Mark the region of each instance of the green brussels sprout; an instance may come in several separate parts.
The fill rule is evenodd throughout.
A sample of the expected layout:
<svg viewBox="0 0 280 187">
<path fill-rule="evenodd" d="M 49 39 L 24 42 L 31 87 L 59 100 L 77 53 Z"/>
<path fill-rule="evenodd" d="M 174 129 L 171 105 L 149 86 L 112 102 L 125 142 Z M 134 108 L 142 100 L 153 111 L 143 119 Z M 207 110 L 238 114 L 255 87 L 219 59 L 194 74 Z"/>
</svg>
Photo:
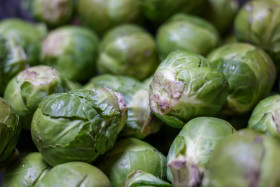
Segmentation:
<svg viewBox="0 0 280 187">
<path fill-rule="evenodd" d="M 206 19 L 210 22 L 222 33 L 228 30 L 234 19 L 235 15 L 237 12 L 239 7 L 239 3 L 238 0 L 207 0 L 207 2 L 204 15 L 205 19 Z"/>
<path fill-rule="evenodd" d="M 133 170 L 127 177 L 127 181 L 126 179 L 125 187 L 172 187 L 174 186 L 170 184 L 149 173 L 143 172 L 140 170 Z"/>
<path fill-rule="evenodd" d="M 138 170 L 149 173 L 161 179 L 165 179 L 166 175 L 166 157 L 155 149 L 154 147 L 147 143 L 138 139 L 134 138 L 127 138 L 121 140 L 117 142 L 113 149 L 106 153 L 102 158 L 98 164 L 97 167 L 101 169 L 109 178 L 111 182 L 113 187 L 124 187 L 125 185 L 127 176 L 133 171 Z"/>
<path fill-rule="evenodd" d="M 78 12 L 81 23 L 86 26 L 97 32 L 99 35 L 103 35 L 107 31 L 112 28 L 118 25 L 125 23 L 132 23 L 139 22 L 141 18 L 140 5 L 140 1 L 136 0 L 101 0 L 103 1 L 97 0 L 78 0 Z"/>
<path fill-rule="evenodd" d="M 23 124 L 23 128 L 27 130 L 30 129 L 32 117 L 34 113 L 42 99 L 49 95 L 53 93 L 61 92 L 65 92 L 69 90 L 69 89 L 65 81 L 61 76 L 58 71 L 51 67 L 47 66 L 35 66 L 25 70 L 20 73 L 9 82 L 4 93 L 4 98 L 14 109 L 21 119 Z"/>
<path fill-rule="evenodd" d="M 98 69 L 100 73 L 107 73 L 119 75 L 124 75 L 131 76 L 140 80 L 144 79 L 151 75 L 155 70 L 159 63 L 157 53 L 156 44 L 152 36 L 142 28 L 135 25 L 121 25 L 110 31 L 106 34 L 100 46 L 99 50 Z"/>
<path fill-rule="evenodd" d="M 31 0 L 32 2 L 31 8 L 32 14 L 33 17 L 38 21 L 46 23 L 49 27 L 56 27 L 70 22 L 74 12 L 74 1 L 72 0 Z"/>
<path fill-rule="evenodd" d="M 35 187 L 52 187 L 57 186 L 64 187 L 62 186 L 73 187 L 77 187 L 82 186 L 87 187 L 111 187 L 110 181 L 109 180 L 107 176 L 101 171 L 97 168 L 87 163 L 79 162 L 68 162 L 70 163 L 65 163 L 54 167 L 39 181 L 36 183 Z"/>
<path fill-rule="evenodd" d="M 101 75 L 91 79 L 89 83 L 85 87 L 88 89 L 103 87 L 107 87 L 113 90 L 122 94 L 127 105 L 128 111 L 128 116 L 125 127 L 123 129 L 120 134 L 120 136 L 131 136 L 139 138 L 144 138 L 149 135 L 158 132 L 162 124 L 162 122 L 153 115 L 150 110 L 149 103 L 149 90 L 142 84 L 138 81 L 132 78 L 123 76 L 105 75 Z"/>
<path fill-rule="evenodd" d="M 182 128 L 187 121 L 195 117 L 202 116 L 212 116 L 217 114 L 225 103 L 228 92 L 228 83 L 224 75 L 220 70 L 212 68 L 208 60 L 201 56 L 194 53 L 183 51 L 176 51 L 169 54 L 167 58 L 160 64 L 154 76 L 150 89 L 150 94 L 149 92 L 151 110 L 154 114 L 168 125 L 179 128 Z"/>
<path fill-rule="evenodd" d="M 86 81 L 96 73 L 96 61 L 98 50 L 98 45 L 99 41 L 95 33 L 85 28 L 74 26 L 64 26 L 50 32 L 44 41 L 41 52 L 41 57 L 42 63 L 55 67 L 63 76 L 72 80 L 79 81 Z"/>
<path fill-rule="evenodd" d="M 10 19 L 6 19 L 2 21 L 0 21 L 0 34 L 7 38 L 12 38 L 24 51 L 26 55 L 27 61 L 30 65 L 34 65 L 39 64 L 39 58 L 40 54 L 41 42 L 43 39 L 46 33 L 46 28 L 42 25 L 35 25 L 19 19 L 11 18 Z"/>
<path fill-rule="evenodd" d="M 26 56 L 22 48 L 16 43 L 15 39 L 11 38 L 7 39 L 0 35 L 0 95 L 2 95 L 9 81 L 16 75 L 24 69 L 27 64 L 26 60 Z"/>
<path fill-rule="evenodd" d="M 179 134 L 175 139 L 172 144 L 167 157 L 168 163 L 167 176 L 174 186 L 196 186 L 201 183 L 205 168 L 209 161 L 212 155 L 212 152 L 216 145 L 226 137 L 230 135 L 236 131 L 228 122 L 221 119 L 209 117 L 199 117 L 189 121 L 182 129 Z"/>
<path fill-rule="evenodd" d="M 211 187 L 256 187 L 276 187 L 280 186 L 280 149 L 278 143 L 275 139 L 260 134 L 253 131 L 246 130 L 227 137 L 216 146 L 210 159 L 202 186 Z"/>
<path fill-rule="evenodd" d="M 18 115 L 14 112 L 13 108 L 3 99 L 0 96 L 0 147 L 0 167 L 5 164 L 6 161 L 11 157 L 13 153 L 18 139 L 20 134 L 21 128 L 21 124 L 20 124 Z"/>
<path fill-rule="evenodd" d="M 280 11 L 280 1 L 270 0 L 254 1 L 250 1 L 245 4 L 241 9 L 237 15 L 235 19 L 234 28 L 236 36 L 240 41 L 249 42 L 263 49 L 268 52 L 274 61 L 278 71 L 280 68 L 280 42 L 279 38 L 280 34 L 280 21 L 279 17 Z"/>
<path fill-rule="evenodd" d="M 250 111 L 258 101 L 267 95 L 270 91 L 272 87 L 275 80 L 276 74 L 275 66 L 269 56 L 262 50 L 256 47 L 249 44 L 239 43 L 233 44 L 228 44 L 221 47 L 211 52 L 208 58 L 212 66 L 222 71 L 228 80 L 229 84 L 229 93 L 227 97 L 227 101 L 222 111 L 224 114 L 228 115 L 243 114 Z"/>
<path fill-rule="evenodd" d="M 103 154 L 114 146 L 117 136 L 124 126 L 127 118 L 127 109 L 122 95 L 107 88 L 101 88 L 94 90 L 77 90 L 66 93 L 61 93 L 53 94 L 45 98 L 40 104 L 33 117 L 31 128 L 32 139 L 39 151 L 43 156 L 46 162 L 53 166 L 67 162 L 74 161 L 81 161 L 90 163 L 94 161 L 99 155 Z"/>
<path fill-rule="evenodd" d="M 33 186 L 49 171 L 50 167 L 44 160 L 41 154 L 36 152 L 32 152 L 34 153 L 30 153 L 22 158 L 18 160 L 10 166 L 7 169 L 4 174 L 2 185 L 4 187 L 15 187 L 19 186 L 22 187 Z"/>
<path fill-rule="evenodd" d="M 249 120 L 248 127 L 259 131 L 263 132 L 268 135 L 271 135 L 277 138 L 280 138 L 280 94 L 272 96 L 266 98 L 259 102 L 253 111 L 253 112 Z"/>
<path fill-rule="evenodd" d="M 189 15 L 177 14 L 172 17 L 160 27 L 156 35 L 156 40 L 160 57 L 162 59 L 166 58 L 169 53 L 178 49 L 186 50 L 197 53 L 201 55 L 206 55 L 218 45 L 220 41 L 218 31 L 209 23 L 201 18 Z"/>
<path fill-rule="evenodd" d="M 189 13 L 193 11 L 206 0 L 141 0 L 141 4 L 142 12 L 147 19 L 153 23 L 160 24 L 177 12 L 182 12 Z"/>
</svg>

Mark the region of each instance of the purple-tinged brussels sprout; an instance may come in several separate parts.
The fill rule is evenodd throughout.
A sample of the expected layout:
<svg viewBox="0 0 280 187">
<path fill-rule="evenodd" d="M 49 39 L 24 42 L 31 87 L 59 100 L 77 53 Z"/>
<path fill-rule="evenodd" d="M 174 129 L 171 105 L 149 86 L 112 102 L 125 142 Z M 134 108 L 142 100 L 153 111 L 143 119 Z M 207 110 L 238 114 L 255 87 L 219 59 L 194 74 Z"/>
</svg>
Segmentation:
<svg viewBox="0 0 280 187">
<path fill-rule="evenodd" d="M 64 92 L 68 91 L 69 89 L 64 79 L 56 69 L 48 66 L 35 66 L 25 70 L 21 72 L 10 81 L 7 86 L 4 94 L 4 98 L 14 109 L 21 119 L 23 124 L 22 124 L 24 129 L 28 130 L 30 129 L 32 117 L 39 104 L 44 98 L 53 93 Z"/>
<path fill-rule="evenodd" d="M 199 117 L 189 121 L 183 128 L 173 142 L 169 151 L 167 159 L 168 163 L 167 176 L 174 186 L 183 187 L 188 187 L 198 186 L 201 182 L 207 165 L 214 149 L 219 142 L 223 141 L 224 138 L 234 133 L 235 130 L 228 122 L 221 119 L 209 117 Z"/>
<path fill-rule="evenodd" d="M 211 67 L 210 62 L 203 57 L 194 53 L 183 51 L 176 51 L 169 54 L 169 55 L 159 66 L 155 73 L 150 89 L 150 104 L 152 112 L 159 118 L 168 125 L 179 128 L 182 128 L 186 122 L 195 117 L 202 116 L 216 116 L 224 104 L 228 93 L 228 83 L 226 78 L 220 70 Z"/>
</svg>

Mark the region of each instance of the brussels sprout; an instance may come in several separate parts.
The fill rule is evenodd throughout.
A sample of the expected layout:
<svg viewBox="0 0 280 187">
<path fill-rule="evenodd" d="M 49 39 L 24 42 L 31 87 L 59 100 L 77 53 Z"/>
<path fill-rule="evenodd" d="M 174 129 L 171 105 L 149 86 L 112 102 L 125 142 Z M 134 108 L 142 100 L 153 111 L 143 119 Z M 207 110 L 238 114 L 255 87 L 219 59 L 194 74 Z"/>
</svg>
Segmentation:
<svg viewBox="0 0 280 187">
<path fill-rule="evenodd" d="M 4 99 L 14 108 L 15 112 L 19 115 L 21 119 L 23 124 L 23 128 L 28 130 L 30 128 L 32 117 L 39 104 L 43 98 L 50 94 L 60 92 L 64 92 L 68 91 L 68 87 L 65 81 L 55 69 L 51 67 L 45 66 L 36 66 L 27 69 L 21 72 L 9 82 L 5 91 L 4 95 Z"/>
<path fill-rule="evenodd" d="M 145 87 L 149 89 L 150 85 L 151 85 L 153 78 L 153 76 L 150 76 L 150 77 L 144 80 L 143 83 Z"/>
<path fill-rule="evenodd" d="M 5 163 L 12 155 L 14 151 L 21 129 L 21 124 L 20 124 L 18 115 L 16 114 L 12 108 L 5 100 L 0 97 L 0 148 L 0 167 L 5 164 Z"/>
<path fill-rule="evenodd" d="M 256 186 L 261 187 L 276 187 L 280 186 L 280 149 L 277 141 L 269 137 L 256 133 L 257 132 L 247 130 L 227 137 L 216 146 L 210 159 L 208 167 L 203 182 L 203 186 L 212 187 L 250 187 Z"/>
<path fill-rule="evenodd" d="M 136 0 L 101 0 L 103 1 L 97 0 L 78 0 L 78 13 L 82 24 L 90 28 L 95 31 L 100 35 L 103 35 L 107 31 L 112 28 L 118 25 L 125 23 L 129 23 L 138 22 L 140 19 L 140 1 Z"/>
<path fill-rule="evenodd" d="M 189 15 L 177 14 L 172 17 L 160 27 L 156 35 L 156 40 L 160 57 L 162 59 L 166 58 L 169 53 L 178 49 L 186 50 L 197 53 L 201 55 L 206 55 L 212 50 L 219 44 L 219 36 L 217 30 L 209 23 L 201 18 Z"/>
<path fill-rule="evenodd" d="M 5 171 L 3 179 L 2 184 L 3 187 L 13 187 L 20 186 L 22 187 L 33 186 L 49 171 L 50 167 L 44 160 L 41 154 L 36 152 L 32 153 L 30 153 L 24 157 L 14 163 Z"/>
<path fill-rule="evenodd" d="M 154 76 L 150 89 L 150 105 L 153 113 L 167 124 L 174 127 L 182 128 L 187 121 L 195 117 L 202 116 L 212 116 L 217 114 L 220 110 L 225 102 L 228 91 L 228 84 L 226 78 L 220 70 L 212 68 L 208 60 L 201 56 L 190 52 L 182 51 L 176 51 L 169 54 L 169 55 L 159 66 Z"/>
<path fill-rule="evenodd" d="M 73 15 L 74 9 L 74 1 L 72 0 L 31 0 L 32 2 L 32 16 L 38 21 L 45 22 L 48 26 L 52 27 L 56 27 L 70 22 Z"/>
<path fill-rule="evenodd" d="M 271 135 L 280 138 L 280 95 L 275 95 L 266 98 L 259 102 L 257 106 L 255 108 L 250 118 L 248 125 L 249 128 L 255 129 L 265 133 L 268 135 Z"/>
<path fill-rule="evenodd" d="M 153 23 L 160 24 L 174 14 L 178 12 L 182 12 L 189 13 L 196 9 L 201 4 L 207 0 L 141 0 L 141 5 L 142 11 L 144 15 L 147 19 Z"/>
<path fill-rule="evenodd" d="M 40 104 L 33 117 L 31 128 L 32 139 L 39 151 L 43 156 L 47 163 L 53 166 L 67 162 L 76 161 L 93 162 L 100 154 L 104 154 L 107 150 L 111 149 L 115 143 L 117 136 L 124 126 L 127 118 L 127 109 L 124 101 L 122 95 L 107 88 L 100 88 L 95 90 L 77 90 L 66 93 L 61 93 L 53 94 L 45 98 Z"/>
<path fill-rule="evenodd" d="M 218 30 L 222 33 L 228 30 L 230 26 L 234 19 L 234 17 L 237 12 L 239 7 L 239 3 L 238 0 L 207 0 L 206 9 L 204 15 L 205 19 L 209 20 Z"/>
<path fill-rule="evenodd" d="M 23 50 L 16 42 L 14 38 L 6 39 L 0 34 L 0 95 L 2 95 L 8 82 L 17 74 L 24 69 L 27 64 L 26 60 L 26 56 Z"/>
<path fill-rule="evenodd" d="M 280 21 L 279 17 L 280 11 L 280 1 L 269 0 L 250 1 L 245 4 L 239 12 L 236 17 L 234 25 L 235 32 L 236 36 L 240 41 L 249 42 L 263 49 L 269 53 L 274 61 L 278 70 L 279 70 L 280 66 L 280 42 L 279 38 L 280 34 Z"/>
<path fill-rule="evenodd" d="M 44 40 L 41 52 L 41 57 L 42 63 L 55 67 L 62 75 L 72 80 L 79 81 L 86 81 L 95 74 L 96 70 L 96 62 L 98 45 L 99 41 L 95 33 L 90 31 L 85 28 L 73 26 L 64 26 L 49 33 L 46 39 Z"/>
<path fill-rule="evenodd" d="M 151 174 L 163 180 L 166 176 L 166 157 L 155 149 L 154 147 L 143 141 L 133 138 L 127 138 L 119 141 L 114 147 L 114 148 L 105 154 L 100 161 L 97 166 L 99 168 L 108 176 L 111 182 L 113 187 L 124 187 L 127 177 L 132 171 L 136 170 L 140 170 Z"/>
<path fill-rule="evenodd" d="M 128 117 L 124 129 L 121 131 L 120 136 L 131 136 L 139 138 L 144 138 L 150 134 L 155 133 L 161 128 L 162 122 L 153 115 L 150 110 L 149 103 L 149 93 L 147 88 L 135 79 L 123 76 L 106 75 L 102 75 L 93 78 L 85 87 L 89 89 L 101 87 L 107 87 L 113 90 L 122 94 L 127 105 L 128 111 Z"/>
<path fill-rule="evenodd" d="M 221 119 L 209 117 L 199 117 L 189 121 L 183 128 L 173 142 L 167 157 L 168 163 L 167 176 L 170 181 L 176 186 L 196 186 L 201 183 L 202 178 L 205 170 L 205 167 L 208 163 L 212 155 L 212 152 L 218 142 L 222 141 L 226 136 L 230 135 L 235 132 L 234 128 L 227 122 Z"/>
<path fill-rule="evenodd" d="M 211 65 L 218 69 L 222 71 L 228 80 L 229 84 L 229 93 L 227 97 L 227 101 L 224 107 L 222 112 L 227 115 L 242 114 L 247 112 L 251 110 L 258 101 L 267 95 L 270 91 L 272 87 L 275 80 L 276 74 L 275 67 L 271 59 L 264 51 L 249 44 L 237 43 L 225 45 L 215 50 L 208 56 L 208 60 L 210 61 Z"/>
<path fill-rule="evenodd" d="M 70 163 L 66 163 L 59 165 L 58 165 L 51 169 L 41 180 L 36 183 L 35 187 L 48 187 L 57 186 L 64 187 L 62 186 L 73 187 L 83 186 L 94 187 L 111 187 L 111 186 L 110 182 L 105 174 L 97 168 L 87 163 L 79 162 L 68 162 Z"/>
<path fill-rule="evenodd" d="M 127 177 L 127 178 L 126 182 L 125 187 L 150 187 L 172 187 L 174 186 L 170 184 L 149 173 L 143 172 L 140 170 L 133 170 Z"/>
<path fill-rule="evenodd" d="M 100 73 L 107 73 L 119 75 L 124 75 L 131 76 L 140 80 L 144 79 L 151 75 L 155 70 L 159 63 L 157 54 L 156 49 L 156 45 L 154 40 L 152 36 L 142 28 L 135 25 L 122 25 L 108 32 L 105 36 L 100 46 L 99 50 L 98 69 Z"/>
<path fill-rule="evenodd" d="M 24 20 L 15 19 L 9 18 L 11 19 L 6 19 L 2 21 L 0 21 L 0 34 L 8 38 L 12 38 L 17 44 L 17 45 L 21 46 L 25 53 L 26 53 L 27 61 L 30 65 L 34 65 L 39 64 L 39 59 L 41 44 L 41 42 L 46 33 L 46 28 L 42 25 L 36 25 L 23 21 Z"/>
</svg>

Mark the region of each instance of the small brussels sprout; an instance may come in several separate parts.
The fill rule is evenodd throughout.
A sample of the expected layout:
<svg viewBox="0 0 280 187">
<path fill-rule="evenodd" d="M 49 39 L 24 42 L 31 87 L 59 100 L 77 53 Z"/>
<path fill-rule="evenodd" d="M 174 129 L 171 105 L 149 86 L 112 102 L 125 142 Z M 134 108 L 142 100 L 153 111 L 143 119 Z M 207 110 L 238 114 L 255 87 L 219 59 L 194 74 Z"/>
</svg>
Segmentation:
<svg viewBox="0 0 280 187">
<path fill-rule="evenodd" d="M 15 112 L 19 115 L 21 119 L 23 124 L 23 128 L 27 130 L 30 128 L 32 117 L 34 113 L 42 99 L 49 95 L 53 93 L 61 92 L 65 92 L 69 90 L 69 89 L 65 81 L 61 76 L 54 68 L 47 66 L 35 66 L 25 70 L 20 73 L 9 82 L 6 88 L 4 95 L 4 99 L 14 108 Z"/>
<path fill-rule="evenodd" d="M 113 149 L 108 152 L 104 155 L 100 161 L 97 166 L 99 168 L 108 176 L 111 182 L 113 187 L 124 187 L 125 185 L 127 176 L 134 170 L 140 170 L 151 174 L 161 179 L 165 179 L 166 175 L 166 157 L 155 149 L 154 147 L 143 141 L 139 140 L 135 138 L 127 138 L 121 140 L 117 142 Z"/>
<path fill-rule="evenodd" d="M 97 168 L 87 163 L 79 162 L 68 162 L 70 163 L 65 163 L 54 167 L 39 181 L 36 183 L 35 187 L 46 187 L 57 186 L 64 187 L 62 186 L 73 187 L 81 186 L 90 187 L 111 187 L 111 185 L 109 180 L 107 176 L 101 171 Z"/>
<path fill-rule="evenodd" d="M 20 134 L 21 128 L 21 124 L 20 124 L 18 115 L 14 112 L 13 108 L 3 99 L 0 96 L 0 147 L 0 167 L 5 164 L 6 161 L 11 157 L 13 153 L 18 139 Z"/>
<path fill-rule="evenodd" d="M 96 73 L 96 60 L 98 51 L 98 45 L 99 41 L 95 33 L 85 28 L 73 26 L 64 26 L 50 32 L 44 41 L 41 52 L 41 57 L 42 63 L 55 67 L 63 76 L 72 80 L 79 81 L 86 81 Z"/>
<path fill-rule="evenodd" d="M 154 39 L 150 34 L 140 27 L 133 25 L 121 25 L 108 32 L 105 36 L 100 46 L 99 50 L 98 69 L 100 73 L 107 73 L 119 75 L 124 75 L 131 76 L 140 80 L 144 79 L 151 75 L 155 70 L 159 63 L 157 53 L 156 45 Z"/>
<path fill-rule="evenodd" d="M 219 35 L 217 30 L 209 23 L 201 18 L 189 15 L 177 14 L 172 17 L 160 27 L 156 35 L 156 40 L 160 57 L 162 59 L 166 58 L 169 53 L 178 49 L 188 50 L 189 51 L 194 52 L 201 55 L 206 55 L 212 50 L 219 44 Z"/>
<path fill-rule="evenodd" d="M 20 72 L 24 70 L 24 69 L 27 64 L 26 60 L 26 56 L 23 50 L 17 43 L 14 38 L 5 39 L 0 33 L 0 95 L 2 95 L 6 87 L 6 86 L 11 79 Z"/>
<path fill-rule="evenodd" d="M 228 30 L 234 19 L 234 17 L 237 12 L 239 7 L 239 3 L 238 0 L 207 0 L 207 2 L 205 6 L 207 7 L 204 14 L 205 19 L 209 20 L 217 29 L 218 30 L 222 33 Z"/>
<path fill-rule="evenodd" d="M 127 118 L 127 109 L 122 95 L 107 88 L 101 88 L 94 90 L 77 90 L 66 93 L 61 93 L 53 94 L 45 98 L 40 104 L 33 117 L 31 128 L 32 139 L 39 151 L 43 156 L 47 163 L 53 166 L 67 162 L 74 161 L 81 161 L 90 163 L 94 161 L 99 155 L 103 154 L 108 150 L 112 148 L 115 143 L 117 136 L 124 126 Z"/>
<path fill-rule="evenodd" d="M 249 42 L 263 49 L 268 52 L 274 61 L 278 70 L 280 69 L 280 46 L 279 48 L 280 42 L 279 38 L 280 32 L 280 21 L 279 17 L 280 11 L 280 1 L 272 0 L 256 0 L 254 1 L 250 1 L 245 4 L 241 9 L 237 15 L 235 19 L 234 28 L 236 36 L 240 41 Z"/>
<path fill-rule="evenodd" d="M 203 182 L 203 186 L 208 187 L 247 187 L 251 186 L 266 187 L 276 187 L 280 186 L 280 149 L 278 143 L 275 139 L 260 134 L 253 131 L 246 130 L 227 137 L 216 146 L 210 159 Z"/>
<path fill-rule="evenodd" d="M 206 0 L 141 0 L 141 5 L 142 11 L 145 17 L 146 18 L 153 23 L 158 24 L 160 24 L 177 12 L 182 12 L 189 13 L 193 11 Z"/>
<path fill-rule="evenodd" d="M 128 111 L 128 117 L 124 129 L 121 131 L 120 136 L 131 136 L 139 138 L 144 138 L 149 135 L 158 132 L 162 124 L 162 122 L 154 116 L 151 112 L 149 105 L 149 92 L 147 88 L 142 84 L 138 81 L 132 78 L 123 76 L 105 75 L 101 75 L 93 78 L 86 86 L 87 90 L 88 89 L 103 87 L 107 87 L 113 90 L 122 94 L 127 105 Z"/>
<path fill-rule="evenodd" d="M 172 187 L 174 186 L 170 184 L 149 173 L 143 172 L 140 170 L 133 170 L 127 177 L 127 181 L 126 179 L 125 187 L 141 187 L 145 186 L 158 187 Z"/>
<path fill-rule="evenodd" d="M 228 91 L 228 83 L 224 75 L 220 70 L 212 68 L 208 60 L 201 56 L 190 52 L 182 51 L 176 51 L 169 54 L 169 55 L 159 66 L 154 76 L 150 89 L 150 105 L 153 113 L 167 124 L 174 127 L 182 128 L 187 121 L 195 117 L 202 116 L 212 116 L 217 114 L 220 110 L 225 102 Z"/>
<path fill-rule="evenodd" d="M 0 21 L 0 34 L 7 38 L 12 38 L 17 44 L 17 45 L 21 46 L 25 53 L 27 58 L 27 62 L 31 65 L 34 65 L 39 64 L 39 58 L 40 54 L 41 42 L 43 39 L 46 33 L 46 28 L 42 25 L 35 25 L 19 19 L 11 18 L 10 19 L 6 19 L 2 21 Z"/>
<path fill-rule="evenodd" d="M 130 23 L 139 22 L 141 16 L 140 9 L 140 1 L 136 0 L 101 0 L 103 1 L 97 0 L 78 0 L 78 12 L 81 23 L 86 26 L 97 32 L 99 35 L 103 35 L 107 31 L 112 28 L 118 25 L 125 23 Z"/>
<path fill-rule="evenodd" d="M 256 47 L 249 44 L 239 43 L 233 44 L 228 44 L 221 47 L 211 52 L 208 58 L 212 66 L 222 71 L 228 80 L 229 86 L 229 93 L 227 97 L 227 101 L 222 111 L 224 114 L 228 115 L 243 114 L 250 111 L 258 101 L 267 95 L 270 91 L 272 87 L 275 80 L 276 74 L 275 66 L 269 56 L 262 50 Z"/>
<path fill-rule="evenodd" d="M 2 183 L 2 187 L 13 187 L 19 186 L 24 187 L 33 186 L 49 171 L 50 167 L 44 160 L 41 154 L 36 152 L 32 152 L 34 153 L 30 153 L 17 161 L 7 168 L 7 170 L 5 171 Z"/>
<path fill-rule="evenodd" d="M 209 161 L 212 155 L 212 152 L 216 145 L 226 137 L 230 135 L 235 132 L 234 128 L 226 121 L 217 118 L 207 117 L 199 117 L 189 121 L 183 128 L 173 142 L 167 157 L 168 163 L 167 176 L 174 186 L 196 186 L 201 183 L 205 168 Z"/>
<path fill-rule="evenodd" d="M 267 135 L 271 135 L 275 137 L 280 138 L 280 95 L 275 95 L 266 98 L 259 102 L 255 108 L 249 120 L 248 127 L 266 133 Z"/>
<path fill-rule="evenodd" d="M 46 23 L 49 27 L 56 27 L 70 22 L 74 12 L 74 1 L 72 0 L 31 0 L 32 2 L 32 16 L 38 21 Z"/>
</svg>

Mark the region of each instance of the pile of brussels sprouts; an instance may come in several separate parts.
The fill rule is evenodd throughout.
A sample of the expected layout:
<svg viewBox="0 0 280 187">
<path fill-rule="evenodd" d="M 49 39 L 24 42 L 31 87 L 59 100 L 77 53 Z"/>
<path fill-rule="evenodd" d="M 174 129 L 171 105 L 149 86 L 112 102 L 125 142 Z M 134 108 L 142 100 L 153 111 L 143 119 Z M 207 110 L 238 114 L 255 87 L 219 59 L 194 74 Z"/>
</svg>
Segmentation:
<svg viewBox="0 0 280 187">
<path fill-rule="evenodd" d="M 8 18 L 0 21 L 0 186 L 7 187 L 27 186 L 44 187 L 56 186 L 61 187 L 179 187 L 280 187 L 280 95 L 279 91 L 280 53 L 280 0 L 251 0 L 243 4 L 238 0 L 24 0 L 23 7 L 32 17 L 35 22 L 29 22 L 16 18 Z"/>
</svg>

